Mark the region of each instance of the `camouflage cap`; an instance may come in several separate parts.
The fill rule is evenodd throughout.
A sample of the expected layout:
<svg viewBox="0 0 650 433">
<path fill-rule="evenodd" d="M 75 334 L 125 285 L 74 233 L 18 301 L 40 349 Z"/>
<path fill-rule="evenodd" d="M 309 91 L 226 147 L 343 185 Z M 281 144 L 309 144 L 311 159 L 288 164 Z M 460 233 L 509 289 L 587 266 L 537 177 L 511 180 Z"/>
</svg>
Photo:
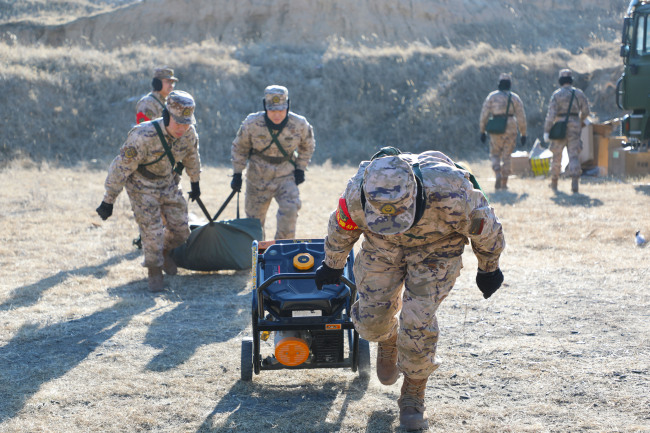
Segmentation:
<svg viewBox="0 0 650 433">
<path fill-rule="evenodd" d="M 384 235 L 398 234 L 406 231 L 412 226 L 415 219 L 417 186 L 414 173 L 409 163 L 398 156 L 386 156 L 374 160 L 366 167 L 362 186 L 366 199 L 364 211 L 367 224 L 372 232 Z"/>
<path fill-rule="evenodd" d="M 174 70 L 170 68 L 166 67 L 162 67 L 164 68 L 158 68 L 154 69 L 154 78 L 157 78 L 161 80 L 164 79 L 169 79 L 173 81 L 179 81 L 177 80 L 179 79 L 174 76 Z"/>
<path fill-rule="evenodd" d="M 196 123 L 194 115 L 195 102 L 193 98 L 189 93 L 182 91 L 172 91 L 167 98 L 166 105 L 171 117 L 175 120 L 176 123 L 183 124 L 194 124 Z"/>
<path fill-rule="evenodd" d="M 277 85 L 272 85 L 265 88 L 264 92 L 265 104 L 266 110 L 276 111 L 279 110 L 284 110 L 288 108 L 288 89 L 285 87 Z"/>
<path fill-rule="evenodd" d="M 499 77 L 499 80 L 507 80 L 512 81 L 511 75 L 507 73 L 501 73 Z"/>
<path fill-rule="evenodd" d="M 572 78 L 572 71 L 569 69 L 563 69 L 559 71 L 559 78 L 566 77 Z"/>
</svg>

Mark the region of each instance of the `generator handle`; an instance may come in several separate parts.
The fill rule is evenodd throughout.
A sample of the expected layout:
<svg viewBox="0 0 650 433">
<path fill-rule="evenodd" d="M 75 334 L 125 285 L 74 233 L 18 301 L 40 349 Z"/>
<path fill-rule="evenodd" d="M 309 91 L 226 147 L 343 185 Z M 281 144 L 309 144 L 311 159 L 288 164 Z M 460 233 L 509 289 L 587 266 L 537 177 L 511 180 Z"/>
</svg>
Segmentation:
<svg viewBox="0 0 650 433">
<path fill-rule="evenodd" d="M 273 275 L 264 281 L 257 289 L 257 299 L 258 317 L 262 318 L 264 317 L 263 298 L 263 293 L 265 289 L 275 282 L 281 280 L 287 280 L 294 279 L 292 280 L 307 279 L 315 279 L 315 273 L 282 273 Z M 357 290 L 356 284 L 351 281 L 345 276 L 340 277 L 342 283 L 349 287 L 351 292 L 351 304 L 356 300 Z"/>
</svg>

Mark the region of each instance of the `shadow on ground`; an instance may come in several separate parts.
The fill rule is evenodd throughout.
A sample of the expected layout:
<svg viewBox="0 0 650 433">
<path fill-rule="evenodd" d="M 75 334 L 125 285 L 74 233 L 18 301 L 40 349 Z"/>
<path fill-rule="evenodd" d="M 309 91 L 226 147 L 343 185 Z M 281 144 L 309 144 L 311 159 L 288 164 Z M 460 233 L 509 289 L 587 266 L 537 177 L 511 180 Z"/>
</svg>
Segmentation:
<svg viewBox="0 0 650 433">
<path fill-rule="evenodd" d="M 502 205 L 513 205 L 521 202 L 525 200 L 529 197 L 528 193 L 518 194 L 507 190 L 490 193 L 487 194 L 490 203 L 498 203 Z"/>
<path fill-rule="evenodd" d="M 0 400 L 3 406 L 0 416 L 0 423 L 15 416 L 24 406 L 27 400 L 33 395 L 46 383 L 61 377 L 81 363 L 97 348 L 127 326 L 133 317 L 154 305 L 154 298 L 139 296 L 137 302 L 125 297 L 110 307 L 96 312 L 83 318 L 56 323 L 39 329 L 33 324 L 25 324 L 6 345 L 0 347 Z M 132 293 L 141 292 L 141 280 L 115 288 L 121 291 Z M 83 268 L 83 272 L 90 274 L 100 273 L 110 261 L 103 265 Z M 55 276 L 41 281 L 42 286 L 41 291 L 61 280 Z M 78 271 L 67 271 L 59 274 L 77 274 Z"/>
<path fill-rule="evenodd" d="M 165 293 L 173 301 L 180 302 L 174 309 L 156 318 L 148 329 L 144 343 L 162 351 L 148 363 L 146 369 L 153 371 L 167 371 L 187 361 L 201 346 L 230 340 L 239 334 L 250 323 L 250 314 L 245 317 L 236 313 L 241 310 L 250 311 L 250 293 L 242 293 L 242 288 L 246 287 L 250 278 L 250 270 L 229 274 L 198 274 L 164 277 L 171 281 L 172 288 Z"/>
<path fill-rule="evenodd" d="M 335 382 L 331 379 L 319 384 L 269 385 L 262 383 L 238 381 L 229 391 L 206 418 L 196 432 L 254 431 L 258 432 L 271 431 L 276 426 L 281 425 L 285 426 L 290 421 L 293 425 L 292 431 L 317 432 L 327 432 L 342 431 L 342 423 L 346 416 L 354 416 L 348 413 L 351 402 L 360 400 L 364 395 L 368 386 L 368 380 L 357 376 L 351 381 Z M 265 372 L 262 374 L 286 374 L 281 372 Z"/>
<path fill-rule="evenodd" d="M 554 203 L 560 206 L 571 207 L 569 206 L 589 207 L 593 207 L 602 206 L 604 203 L 599 199 L 594 199 L 586 195 L 579 193 L 571 194 L 567 194 L 563 192 L 557 191 L 551 199 Z"/>
<path fill-rule="evenodd" d="M 76 276 L 93 276 L 98 280 L 104 277 L 107 273 L 109 268 L 123 261 L 133 260 L 141 254 L 139 251 L 133 251 L 126 254 L 113 257 L 101 264 L 63 271 L 60 272 L 31 284 L 13 289 L 7 300 L 0 305 L 0 311 L 23 307 L 27 307 L 36 303 L 44 292 L 53 287 L 61 283 L 68 278 Z"/>
</svg>

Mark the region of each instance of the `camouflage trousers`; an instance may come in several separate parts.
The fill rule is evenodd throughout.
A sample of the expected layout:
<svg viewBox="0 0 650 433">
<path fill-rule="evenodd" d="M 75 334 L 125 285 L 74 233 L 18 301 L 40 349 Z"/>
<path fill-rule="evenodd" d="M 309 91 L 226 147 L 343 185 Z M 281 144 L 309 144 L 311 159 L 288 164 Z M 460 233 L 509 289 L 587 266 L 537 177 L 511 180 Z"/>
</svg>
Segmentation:
<svg viewBox="0 0 650 433">
<path fill-rule="evenodd" d="M 551 140 L 550 149 L 553 154 L 551 166 L 551 175 L 554 177 L 559 177 L 561 170 L 562 152 L 566 145 L 569 159 L 569 163 L 566 169 L 566 174 L 572 177 L 580 176 L 582 172 L 581 164 L 579 158 L 580 153 L 582 149 L 582 143 L 580 138 L 581 128 L 581 124 L 574 122 L 568 122 L 566 138 L 562 140 Z"/>
<path fill-rule="evenodd" d="M 517 131 L 516 130 L 510 131 L 506 130 L 505 134 L 490 134 L 490 159 L 493 171 L 496 173 L 500 173 L 504 177 L 511 175 L 511 155 L 516 146 Z"/>
<path fill-rule="evenodd" d="M 264 228 L 266 214 L 273 198 L 278 203 L 277 219 L 277 227 L 274 239 L 291 239 L 295 238 L 295 234 L 298 212 L 301 207 L 301 202 L 299 196 L 299 191 L 293 174 L 277 178 L 263 184 L 257 184 L 252 182 L 247 178 L 246 186 L 245 207 L 245 211 L 248 218 L 258 218 Z"/>
<path fill-rule="evenodd" d="M 126 188 L 134 215 L 139 228 L 142 241 L 144 256 L 143 267 L 163 267 L 163 249 L 172 249 L 182 244 L 189 236 L 188 212 L 187 203 L 183 197 L 182 192 L 175 183 L 163 189 L 140 189 L 134 184 L 127 183 Z"/>
<path fill-rule="evenodd" d="M 429 252 L 426 246 L 412 247 L 400 247 L 377 238 L 366 237 L 355 260 L 354 271 L 359 297 L 352 307 L 351 317 L 356 329 L 363 338 L 369 341 L 384 341 L 397 334 L 398 359 L 397 364 L 400 371 L 412 378 L 420 379 L 427 378 L 441 364 L 436 358 L 436 353 L 439 331 L 436 312 L 440 304 L 449 294 L 462 267 L 461 257 L 438 257 L 432 247 Z"/>
</svg>

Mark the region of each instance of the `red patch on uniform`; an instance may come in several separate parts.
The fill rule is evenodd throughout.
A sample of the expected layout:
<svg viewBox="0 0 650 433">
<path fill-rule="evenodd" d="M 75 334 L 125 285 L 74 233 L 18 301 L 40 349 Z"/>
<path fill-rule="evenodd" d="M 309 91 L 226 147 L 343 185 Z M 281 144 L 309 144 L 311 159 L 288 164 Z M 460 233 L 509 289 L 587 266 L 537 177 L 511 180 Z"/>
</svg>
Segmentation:
<svg viewBox="0 0 650 433">
<path fill-rule="evenodd" d="M 146 116 L 143 112 L 138 112 L 136 115 L 136 123 L 138 124 L 147 121 L 151 120 L 150 118 Z"/>
<path fill-rule="evenodd" d="M 336 215 L 337 221 L 340 227 L 347 231 L 355 230 L 358 228 L 357 224 L 352 220 L 350 216 L 347 208 L 347 204 L 344 197 L 339 198 L 339 205 L 337 209 Z"/>
</svg>

